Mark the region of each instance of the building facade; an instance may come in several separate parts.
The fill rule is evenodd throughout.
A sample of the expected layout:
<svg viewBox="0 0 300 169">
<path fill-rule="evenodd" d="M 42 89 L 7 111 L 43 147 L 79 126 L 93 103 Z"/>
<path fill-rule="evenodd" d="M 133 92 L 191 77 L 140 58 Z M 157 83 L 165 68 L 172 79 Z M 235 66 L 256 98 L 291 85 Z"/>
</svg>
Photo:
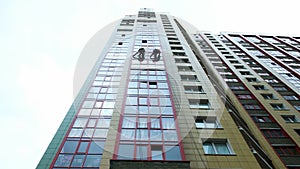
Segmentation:
<svg viewBox="0 0 300 169">
<path fill-rule="evenodd" d="M 286 168 L 295 169 L 300 167 L 299 144 L 300 125 L 299 120 L 300 103 L 299 99 L 300 77 L 300 50 L 300 38 L 223 33 L 219 35 L 215 35 L 208 32 L 191 32 L 183 21 L 164 13 L 156 13 L 149 9 L 141 9 L 137 15 L 128 15 L 116 23 L 111 37 L 88 77 L 37 167 L 59 169 L 68 168 L 73 169 L 84 168 L 88 169 L 147 168 L 190 168 L 194 169 L 265 168 Z"/>
</svg>

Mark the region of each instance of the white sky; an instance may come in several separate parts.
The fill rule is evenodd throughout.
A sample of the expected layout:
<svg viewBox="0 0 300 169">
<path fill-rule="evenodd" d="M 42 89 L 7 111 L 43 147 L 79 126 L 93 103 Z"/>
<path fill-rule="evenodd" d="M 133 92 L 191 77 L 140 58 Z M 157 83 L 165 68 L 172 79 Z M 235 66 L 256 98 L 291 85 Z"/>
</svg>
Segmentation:
<svg viewBox="0 0 300 169">
<path fill-rule="evenodd" d="M 29 169 L 35 168 L 55 133 L 73 100 L 73 79 L 76 63 L 82 49 L 89 39 L 104 26 L 128 14 L 136 14 L 139 8 L 149 7 L 161 12 L 168 12 L 187 21 L 195 26 L 200 30 L 211 31 L 215 33 L 222 31 L 247 32 L 287 35 L 300 35 L 299 8 L 300 0 L 294 0 L 277 1 L 271 0 L 251 0 L 247 1 L 235 0 L 186 0 L 182 1 L 172 0 L 69 0 L 62 1 L 54 0 L 49 1 L 41 0 L 0 0 L 0 75 L 1 79 L 0 96 L 0 123 L 1 127 L 0 154 L 1 167 L 6 169 L 15 168 Z"/>
</svg>

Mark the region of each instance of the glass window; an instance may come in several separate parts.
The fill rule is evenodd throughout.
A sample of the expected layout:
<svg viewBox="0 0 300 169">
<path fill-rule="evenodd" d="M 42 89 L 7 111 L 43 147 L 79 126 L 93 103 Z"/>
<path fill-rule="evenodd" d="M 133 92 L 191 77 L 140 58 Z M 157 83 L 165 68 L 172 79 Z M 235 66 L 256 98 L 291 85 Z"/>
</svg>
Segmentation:
<svg viewBox="0 0 300 169">
<path fill-rule="evenodd" d="M 88 153 L 89 154 L 102 154 L 104 149 L 104 146 L 105 142 L 103 141 L 92 141 L 89 148 Z"/>
<path fill-rule="evenodd" d="M 148 140 L 148 130 L 143 129 L 139 129 L 137 130 L 136 131 L 136 139 L 139 140 Z"/>
<path fill-rule="evenodd" d="M 279 129 L 265 129 L 263 130 L 262 131 L 262 132 L 266 137 L 271 138 L 282 137 L 286 137 L 284 133 Z"/>
<path fill-rule="evenodd" d="M 122 129 L 121 134 L 121 140 L 133 140 L 135 137 L 135 130 L 129 129 Z"/>
<path fill-rule="evenodd" d="M 285 106 L 282 104 L 271 104 L 271 105 L 274 109 L 275 110 L 286 110 Z"/>
<path fill-rule="evenodd" d="M 54 166 L 68 167 L 69 166 L 72 159 L 73 155 L 64 154 L 60 154 L 57 159 Z"/>
<path fill-rule="evenodd" d="M 300 105 L 296 105 L 293 107 L 297 110 L 300 110 Z"/>
<path fill-rule="evenodd" d="M 131 150 L 134 150 L 134 145 L 131 145 L 127 144 L 129 145 L 124 144 L 120 144 L 119 146 L 118 155 L 118 159 L 133 159 L 134 151 Z"/>
<path fill-rule="evenodd" d="M 77 147 L 78 143 L 78 141 L 66 141 L 61 151 L 61 153 L 74 153 Z"/>
<path fill-rule="evenodd" d="M 258 105 L 251 105 L 245 104 L 243 105 L 245 109 L 250 110 L 258 110 L 262 108 Z"/>
<path fill-rule="evenodd" d="M 115 102 L 112 102 L 104 101 L 103 106 L 103 108 L 114 108 Z"/>
<path fill-rule="evenodd" d="M 98 167 L 100 166 L 100 162 L 102 157 L 101 155 L 87 155 L 84 165 L 84 167 Z"/>
<path fill-rule="evenodd" d="M 89 92 L 92 93 L 99 93 L 100 91 L 100 87 L 91 87 Z"/>
<path fill-rule="evenodd" d="M 197 117 L 195 121 L 196 127 L 197 128 L 222 128 L 221 124 L 217 121 L 216 117 L 203 117 L 199 116 L 201 117 Z"/>
<path fill-rule="evenodd" d="M 277 146 L 275 147 L 274 147 L 277 153 L 282 156 L 299 156 L 300 154 L 300 153 L 299 149 L 295 146 Z"/>
<path fill-rule="evenodd" d="M 92 109 L 81 109 L 78 114 L 79 115 L 85 116 L 89 116 L 91 112 Z"/>
<path fill-rule="evenodd" d="M 203 147 L 205 154 L 217 154 L 224 155 L 233 154 L 232 150 L 231 149 L 231 148 L 226 140 L 221 141 L 217 140 L 218 141 L 208 141 L 203 143 Z"/>
<path fill-rule="evenodd" d="M 81 137 L 82 133 L 83 133 L 83 129 L 79 128 L 72 128 L 68 136 L 69 137 Z"/>
<path fill-rule="evenodd" d="M 175 129 L 175 123 L 174 118 L 162 118 L 162 124 L 164 129 Z"/>
<path fill-rule="evenodd" d="M 82 104 L 82 108 L 93 108 L 94 104 L 94 101 L 84 101 L 83 106 Z"/>
<path fill-rule="evenodd" d="M 151 148 L 151 152 L 152 160 L 162 160 L 163 159 L 162 152 L 162 146 L 158 145 L 152 145 Z"/>
<path fill-rule="evenodd" d="M 95 129 L 94 137 L 98 137 L 105 138 L 107 137 L 108 129 Z"/>
<path fill-rule="evenodd" d="M 147 99 L 148 100 L 147 98 L 146 98 L 139 98 L 139 105 L 148 105 Z"/>
<path fill-rule="evenodd" d="M 150 140 L 162 140 L 162 131 L 160 130 L 150 130 Z"/>
<path fill-rule="evenodd" d="M 272 94 L 260 94 L 262 95 L 264 99 L 275 99 L 274 95 Z"/>
<path fill-rule="evenodd" d="M 167 83 L 159 82 L 158 84 L 158 88 L 162 89 L 163 88 L 168 88 L 168 84 Z"/>
<path fill-rule="evenodd" d="M 254 116 L 256 117 L 252 117 L 255 122 L 261 123 L 268 122 L 272 122 L 272 120 L 267 116 Z"/>
<path fill-rule="evenodd" d="M 125 116 L 123 120 L 122 127 L 123 128 L 136 128 L 136 117 L 129 117 Z"/>
<path fill-rule="evenodd" d="M 80 147 L 79 145 L 78 152 L 80 152 L 85 153 L 89 142 L 80 142 Z"/>
<path fill-rule="evenodd" d="M 91 115 L 92 116 L 99 116 L 101 111 L 100 109 L 93 109 Z"/>
<path fill-rule="evenodd" d="M 203 91 L 202 86 L 184 86 L 185 92 L 188 93 L 203 93 Z"/>
<path fill-rule="evenodd" d="M 85 127 L 87 123 L 88 119 L 89 118 L 76 118 L 75 122 L 74 123 L 73 127 Z"/>
<path fill-rule="evenodd" d="M 85 155 L 75 155 L 71 165 L 73 167 L 81 167 L 83 163 Z"/>
<path fill-rule="evenodd" d="M 136 148 L 136 159 L 139 160 L 147 160 L 148 154 L 148 149 L 146 145 L 145 146 L 143 145 L 137 145 Z"/>
<path fill-rule="evenodd" d="M 160 118 L 151 118 L 151 128 L 161 128 L 160 125 Z"/>
<path fill-rule="evenodd" d="M 294 115 L 282 115 L 282 118 L 286 121 L 284 122 L 292 123 L 296 123 L 300 122 L 298 118 Z"/>
<path fill-rule="evenodd" d="M 157 105 L 158 105 L 158 98 L 150 98 L 150 106 Z"/>
<path fill-rule="evenodd" d="M 287 95 L 282 97 L 284 97 L 284 99 L 289 100 L 299 100 L 297 96 L 293 95 Z"/>
<path fill-rule="evenodd" d="M 172 107 L 162 107 L 161 110 L 163 115 L 173 115 L 173 112 Z"/>
<path fill-rule="evenodd" d="M 206 99 L 189 99 L 190 107 L 190 108 L 205 109 L 210 109 L 210 105 L 208 100 Z"/>
<path fill-rule="evenodd" d="M 164 132 L 163 131 L 164 135 L 164 140 L 167 141 L 177 141 L 178 140 L 176 130 L 163 130 Z"/>
<path fill-rule="evenodd" d="M 87 128 L 84 130 L 83 137 L 90 137 L 91 138 L 93 134 L 94 130 L 93 128 Z"/>
<path fill-rule="evenodd" d="M 113 113 L 113 109 L 102 109 L 101 111 L 101 115 L 104 116 L 112 116 Z"/>
<path fill-rule="evenodd" d="M 139 118 L 138 121 L 138 128 L 147 128 L 147 118 Z"/>
<path fill-rule="evenodd" d="M 165 106 L 171 106 L 171 102 L 170 98 L 166 97 L 161 97 L 160 99 L 159 97 L 160 105 Z M 170 94 L 161 94 L 164 96 L 168 95 Z M 162 92 L 162 90 L 158 91 L 161 92 Z"/>
<path fill-rule="evenodd" d="M 124 114 L 136 114 L 137 108 L 137 106 L 125 106 Z"/>
<path fill-rule="evenodd" d="M 129 105 L 137 105 L 137 97 L 127 97 L 127 101 L 126 104 Z"/>
<path fill-rule="evenodd" d="M 99 128 L 109 128 L 111 119 L 106 119 L 100 118 L 102 119 L 99 119 L 97 124 L 96 127 Z"/>
<path fill-rule="evenodd" d="M 181 155 L 179 146 L 165 146 L 165 150 L 166 160 L 181 160 Z"/>
<path fill-rule="evenodd" d="M 138 107 L 139 109 L 139 114 L 148 114 L 148 106 L 140 106 Z"/>
<path fill-rule="evenodd" d="M 87 127 L 94 127 L 97 121 L 97 119 L 90 119 L 88 123 Z"/>
<path fill-rule="evenodd" d="M 250 95 L 244 94 L 240 94 L 236 96 L 240 99 L 252 99 L 254 98 Z"/>
</svg>

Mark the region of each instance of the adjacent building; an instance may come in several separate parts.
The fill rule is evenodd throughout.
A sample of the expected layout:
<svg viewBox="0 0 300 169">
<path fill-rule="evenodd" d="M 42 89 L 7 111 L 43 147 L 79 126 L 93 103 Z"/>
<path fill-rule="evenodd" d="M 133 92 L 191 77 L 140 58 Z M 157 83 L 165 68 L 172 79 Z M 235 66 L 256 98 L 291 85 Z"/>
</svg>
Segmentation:
<svg viewBox="0 0 300 169">
<path fill-rule="evenodd" d="M 42 168 L 61 169 L 66 168 L 73 169 L 86 168 L 84 169 L 150 168 L 233 169 L 281 168 L 295 169 L 300 168 L 300 124 L 299 117 L 300 105 L 300 37 L 277 36 L 230 33 L 215 34 L 207 32 L 193 32 L 191 26 L 182 20 L 164 13 L 157 13 L 145 8 L 140 10 L 137 15 L 129 15 L 116 22 L 111 36 L 79 93 L 37 167 Z"/>
</svg>

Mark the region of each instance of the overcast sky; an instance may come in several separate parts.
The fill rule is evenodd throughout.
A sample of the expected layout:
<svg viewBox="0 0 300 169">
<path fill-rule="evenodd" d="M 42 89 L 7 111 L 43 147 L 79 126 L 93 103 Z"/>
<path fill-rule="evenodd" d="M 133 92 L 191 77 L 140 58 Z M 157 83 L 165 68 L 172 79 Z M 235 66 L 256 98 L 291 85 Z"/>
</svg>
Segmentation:
<svg viewBox="0 0 300 169">
<path fill-rule="evenodd" d="M 182 18 L 195 26 L 200 30 L 210 31 L 217 33 L 221 31 L 248 32 L 300 36 L 299 7 L 299 0 L 276 1 L 272 0 L 251 0 L 247 1 L 235 0 L 186 0 L 182 1 L 172 0 L 69 0 L 62 1 L 54 0 L 49 1 L 39 0 L 0 0 L 0 75 L 1 79 L 0 94 L 0 123 L 2 133 L 0 143 L 1 155 L 1 168 L 8 169 L 20 168 L 25 169 L 35 168 L 55 133 L 73 100 L 73 80 L 76 63 L 81 51 L 89 39 L 98 31 L 106 25 L 128 14 L 136 14 L 138 9 L 146 7 L 153 8 L 159 12 L 168 12 L 172 15 Z"/>
</svg>

